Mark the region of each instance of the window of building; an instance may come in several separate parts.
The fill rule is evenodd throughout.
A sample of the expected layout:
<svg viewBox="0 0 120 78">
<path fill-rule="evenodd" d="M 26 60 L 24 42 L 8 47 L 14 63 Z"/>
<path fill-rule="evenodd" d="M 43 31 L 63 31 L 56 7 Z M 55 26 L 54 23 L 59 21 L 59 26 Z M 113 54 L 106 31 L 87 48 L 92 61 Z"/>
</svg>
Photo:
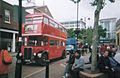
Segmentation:
<svg viewBox="0 0 120 78">
<path fill-rule="evenodd" d="M 5 23 L 10 23 L 10 11 L 9 10 L 5 10 L 5 18 L 4 19 Z"/>
</svg>

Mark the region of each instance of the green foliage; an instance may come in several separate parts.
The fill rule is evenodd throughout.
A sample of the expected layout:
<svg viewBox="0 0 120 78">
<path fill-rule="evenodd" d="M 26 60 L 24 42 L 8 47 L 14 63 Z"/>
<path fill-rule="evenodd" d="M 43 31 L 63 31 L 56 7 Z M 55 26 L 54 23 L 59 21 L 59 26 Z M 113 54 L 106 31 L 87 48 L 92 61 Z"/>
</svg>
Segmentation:
<svg viewBox="0 0 120 78">
<path fill-rule="evenodd" d="M 98 0 L 96 0 L 90 3 L 92 6 L 98 5 L 97 4 Z"/>
<path fill-rule="evenodd" d="M 86 41 L 88 44 L 92 44 L 93 32 L 93 28 L 88 28 L 86 29 L 81 29 L 79 33 L 78 39 L 82 40 L 83 42 L 84 40 L 84 38 L 82 38 L 86 36 Z M 104 29 L 101 25 L 99 26 L 98 27 L 98 33 L 99 37 L 98 40 L 101 36 L 102 37 L 104 38 L 106 35 L 106 29 Z M 76 30 L 70 29 L 67 30 L 68 36 L 68 37 L 75 38 L 75 32 L 74 31 Z"/>
<path fill-rule="evenodd" d="M 102 37 L 104 38 L 106 35 L 106 29 L 104 29 L 101 25 L 99 26 L 98 27 L 98 33 L 99 37 L 98 40 L 101 36 Z"/>
<path fill-rule="evenodd" d="M 91 28 L 89 28 L 86 30 L 87 36 L 86 40 L 88 44 L 92 44 L 93 31 L 93 29 Z"/>
<path fill-rule="evenodd" d="M 69 29 L 67 30 L 68 36 L 69 37 L 74 38 L 75 36 L 74 30 L 73 29 Z"/>
</svg>

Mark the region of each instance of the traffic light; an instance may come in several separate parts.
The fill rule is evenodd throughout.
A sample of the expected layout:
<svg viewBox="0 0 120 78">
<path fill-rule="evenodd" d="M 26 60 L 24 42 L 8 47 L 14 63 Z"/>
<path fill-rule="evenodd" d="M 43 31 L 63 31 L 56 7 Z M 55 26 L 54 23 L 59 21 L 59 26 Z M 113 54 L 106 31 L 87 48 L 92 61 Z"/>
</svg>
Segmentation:
<svg viewBox="0 0 120 78">
<path fill-rule="evenodd" d="M 111 2 L 115 2 L 115 0 L 108 0 Z"/>
</svg>

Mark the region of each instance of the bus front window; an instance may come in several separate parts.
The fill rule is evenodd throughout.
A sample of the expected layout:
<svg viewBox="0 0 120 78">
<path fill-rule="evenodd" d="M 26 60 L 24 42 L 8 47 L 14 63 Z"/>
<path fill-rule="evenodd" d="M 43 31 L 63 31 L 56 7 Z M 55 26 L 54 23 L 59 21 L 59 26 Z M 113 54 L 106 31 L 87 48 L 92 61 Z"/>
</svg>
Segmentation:
<svg viewBox="0 0 120 78">
<path fill-rule="evenodd" d="M 46 46 L 48 44 L 48 40 L 46 38 L 42 37 L 40 37 L 30 36 L 28 42 L 28 46 Z"/>
</svg>

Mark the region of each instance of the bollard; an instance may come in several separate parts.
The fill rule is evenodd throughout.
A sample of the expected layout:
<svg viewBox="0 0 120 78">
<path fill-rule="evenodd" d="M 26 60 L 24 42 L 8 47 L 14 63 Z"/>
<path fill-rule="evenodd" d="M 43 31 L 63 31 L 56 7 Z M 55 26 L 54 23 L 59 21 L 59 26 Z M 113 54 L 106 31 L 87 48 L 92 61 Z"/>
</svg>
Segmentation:
<svg viewBox="0 0 120 78">
<path fill-rule="evenodd" d="M 20 55 L 19 57 L 19 53 L 18 52 L 17 58 L 15 70 L 15 78 L 23 78 L 21 77 L 22 75 L 22 61 Z"/>
<path fill-rule="evenodd" d="M 51 61 L 47 60 L 46 61 L 46 71 L 45 78 L 49 78 L 49 62 Z"/>
</svg>

